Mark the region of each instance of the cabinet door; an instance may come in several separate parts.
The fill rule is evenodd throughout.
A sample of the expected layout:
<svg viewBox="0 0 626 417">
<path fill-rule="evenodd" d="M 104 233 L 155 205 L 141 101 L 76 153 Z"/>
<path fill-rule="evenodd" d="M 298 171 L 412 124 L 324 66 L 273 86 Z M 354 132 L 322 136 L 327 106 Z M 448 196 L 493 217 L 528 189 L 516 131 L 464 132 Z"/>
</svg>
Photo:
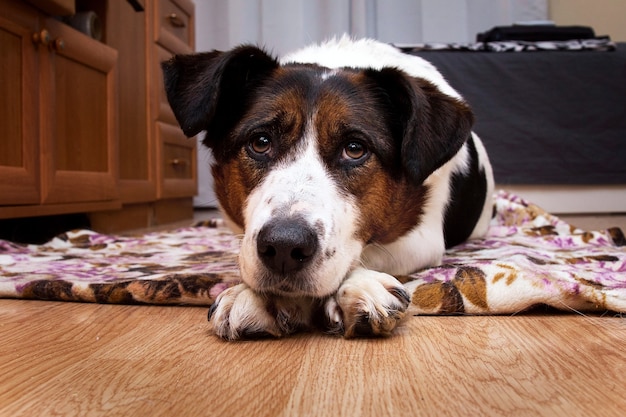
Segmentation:
<svg viewBox="0 0 626 417">
<path fill-rule="evenodd" d="M 0 63 L 0 205 L 36 204 L 40 201 L 38 161 L 37 157 L 38 153 L 38 62 L 37 58 L 38 46 L 33 41 L 33 34 L 37 33 L 38 27 L 37 15 L 18 4 L 1 4 L 0 13 L 0 50 L 2 54 Z"/>
<path fill-rule="evenodd" d="M 41 97 L 47 97 L 47 101 L 42 101 L 41 119 L 42 173 L 43 203 L 59 203 L 112 200 L 118 197 L 116 181 L 117 173 L 117 129 L 115 84 L 117 55 L 115 50 L 78 32 L 54 19 L 46 19 L 43 25 L 52 36 L 50 53 L 41 59 Z"/>
<path fill-rule="evenodd" d="M 120 197 L 124 203 L 148 202 L 156 199 L 157 191 L 155 167 L 156 166 L 154 150 L 155 146 L 154 134 L 150 134 L 150 124 L 148 120 L 148 60 L 147 39 L 148 21 L 146 12 L 136 12 L 129 1 L 109 1 L 107 4 L 106 19 L 108 29 L 105 43 L 118 51 L 119 81 L 118 85 L 119 99 L 119 146 L 118 151 L 119 159 Z"/>
</svg>

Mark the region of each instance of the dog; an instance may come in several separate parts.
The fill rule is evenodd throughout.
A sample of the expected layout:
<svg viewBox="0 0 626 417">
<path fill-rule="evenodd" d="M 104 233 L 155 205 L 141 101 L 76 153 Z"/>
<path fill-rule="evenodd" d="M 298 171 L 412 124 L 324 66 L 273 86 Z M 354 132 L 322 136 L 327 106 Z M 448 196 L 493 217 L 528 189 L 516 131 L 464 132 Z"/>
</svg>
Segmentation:
<svg viewBox="0 0 626 417">
<path fill-rule="evenodd" d="M 492 212 L 493 173 L 485 148 L 473 130 L 473 115 L 469 106 L 430 62 L 404 53 L 390 45 L 369 39 L 352 39 L 345 36 L 305 48 L 278 59 L 259 47 L 244 44 L 226 52 L 217 51 L 176 56 L 162 64 L 167 98 L 186 137 L 206 131 L 203 143 L 211 149 L 216 160 L 212 167 L 216 195 L 225 220 L 242 237 L 239 260 L 242 282 L 222 292 L 208 311 L 213 331 L 224 340 L 288 335 L 301 330 L 317 328 L 347 337 L 390 335 L 410 307 L 410 283 L 405 287 L 397 278 L 440 263 L 445 249 L 486 233 Z"/>
</svg>

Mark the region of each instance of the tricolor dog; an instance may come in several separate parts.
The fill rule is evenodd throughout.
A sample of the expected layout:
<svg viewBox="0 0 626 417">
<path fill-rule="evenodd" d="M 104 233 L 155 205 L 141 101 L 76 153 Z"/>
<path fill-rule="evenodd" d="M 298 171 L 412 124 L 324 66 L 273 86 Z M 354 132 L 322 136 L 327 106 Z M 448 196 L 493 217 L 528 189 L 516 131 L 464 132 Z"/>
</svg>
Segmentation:
<svg viewBox="0 0 626 417">
<path fill-rule="evenodd" d="M 405 287 L 394 277 L 439 264 L 445 249 L 486 232 L 492 211 L 493 176 L 487 154 L 479 138 L 472 132 L 473 116 L 469 107 L 433 66 L 421 58 L 404 54 L 391 46 L 371 40 L 352 40 L 346 37 L 303 49 L 279 59 L 256 47 L 246 45 L 230 50 L 176 56 L 162 64 L 168 100 L 185 134 L 190 137 L 206 130 L 204 144 L 213 150 L 215 190 L 225 219 L 242 237 L 239 260 L 242 283 L 221 293 L 208 314 L 215 334 L 228 340 L 269 335 L 278 337 L 303 329 L 321 326 L 325 331 L 350 336 L 390 334 L 410 306 L 410 283 Z"/>
</svg>

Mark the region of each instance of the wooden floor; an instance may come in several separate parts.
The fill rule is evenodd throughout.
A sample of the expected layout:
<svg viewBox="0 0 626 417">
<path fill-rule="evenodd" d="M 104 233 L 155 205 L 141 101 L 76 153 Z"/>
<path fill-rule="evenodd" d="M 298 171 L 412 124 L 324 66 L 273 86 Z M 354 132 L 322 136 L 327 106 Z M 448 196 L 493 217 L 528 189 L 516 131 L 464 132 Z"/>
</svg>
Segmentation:
<svg viewBox="0 0 626 417">
<path fill-rule="evenodd" d="M 391 338 L 350 340 L 318 334 L 303 334 L 285 339 L 230 343 L 219 340 L 208 332 L 207 308 L 104 305 L 0 299 L 0 416 L 240 416 L 461 416 L 626 416 L 626 319 L 622 317 L 551 313 L 493 317 L 409 317 Z M 607 226 L 623 226 L 623 218 L 609 220 Z"/>
<path fill-rule="evenodd" d="M 626 409 L 626 319 L 615 317 L 587 317 L 574 314 L 533 314 L 504 317 L 409 317 L 391 338 L 350 340 L 318 334 L 305 334 L 281 340 L 268 340 L 228 343 L 209 335 L 205 308 L 124 306 L 34 301 L 0 300 L 0 416 L 201 416 L 397 416 L 420 415 L 447 416 L 623 416 Z"/>
</svg>

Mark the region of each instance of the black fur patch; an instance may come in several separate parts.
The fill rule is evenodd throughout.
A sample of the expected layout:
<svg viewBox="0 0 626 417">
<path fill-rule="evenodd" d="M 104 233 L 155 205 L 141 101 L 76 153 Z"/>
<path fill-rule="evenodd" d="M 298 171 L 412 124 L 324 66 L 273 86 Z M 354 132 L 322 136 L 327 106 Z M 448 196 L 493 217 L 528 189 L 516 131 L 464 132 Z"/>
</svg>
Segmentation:
<svg viewBox="0 0 626 417">
<path fill-rule="evenodd" d="M 449 248 L 465 241 L 471 234 L 481 215 L 486 197 L 487 191 L 487 182 L 485 170 L 480 168 L 478 155 L 472 136 L 467 142 L 470 161 L 469 171 L 465 174 L 455 173 L 451 179 L 451 185 L 450 201 L 445 213 L 444 226 L 444 236 L 446 248 Z"/>
</svg>

